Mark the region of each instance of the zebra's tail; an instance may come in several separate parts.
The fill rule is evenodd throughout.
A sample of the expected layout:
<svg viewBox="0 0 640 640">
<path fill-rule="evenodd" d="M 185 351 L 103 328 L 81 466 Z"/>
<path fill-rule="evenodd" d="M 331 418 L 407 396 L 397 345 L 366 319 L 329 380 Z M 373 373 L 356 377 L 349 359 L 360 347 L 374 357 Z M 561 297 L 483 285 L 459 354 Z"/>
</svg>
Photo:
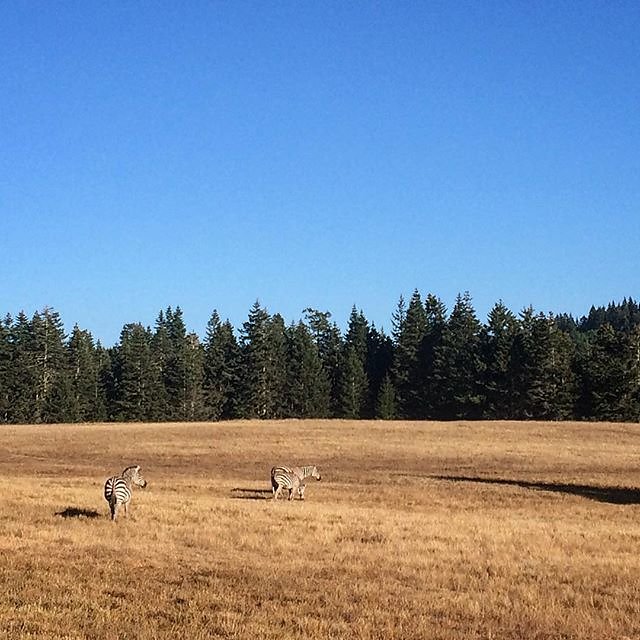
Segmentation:
<svg viewBox="0 0 640 640">
<path fill-rule="evenodd" d="M 109 505 L 111 514 L 111 520 L 114 521 L 116 520 L 118 508 L 118 503 L 116 493 L 114 489 L 111 494 L 109 501 Z"/>
</svg>

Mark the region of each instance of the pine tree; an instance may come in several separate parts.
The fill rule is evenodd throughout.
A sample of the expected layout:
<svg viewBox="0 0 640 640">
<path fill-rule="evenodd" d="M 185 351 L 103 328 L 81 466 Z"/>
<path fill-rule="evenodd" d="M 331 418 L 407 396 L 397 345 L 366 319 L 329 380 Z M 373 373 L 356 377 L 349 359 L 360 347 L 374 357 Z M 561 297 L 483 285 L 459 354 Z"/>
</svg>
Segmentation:
<svg viewBox="0 0 640 640">
<path fill-rule="evenodd" d="M 281 314 L 275 314 L 267 321 L 267 339 L 268 351 L 267 370 L 268 392 L 268 407 L 265 417 L 272 419 L 284 417 L 287 413 L 286 398 L 287 372 L 287 346 L 285 322 Z"/>
<path fill-rule="evenodd" d="M 330 322 L 331 314 L 327 312 L 321 312 L 307 307 L 304 311 L 311 335 L 316 345 L 324 374 L 327 381 L 326 386 L 328 413 L 328 417 L 335 417 L 340 414 L 339 405 L 339 396 L 340 378 L 343 348 L 342 338 L 339 329 L 336 324 Z"/>
<path fill-rule="evenodd" d="M 339 389 L 339 416 L 347 418 L 362 418 L 366 408 L 367 401 L 369 397 L 369 383 L 366 372 L 368 324 L 362 312 L 353 307 L 344 344 Z"/>
<path fill-rule="evenodd" d="M 231 323 L 227 320 L 222 324 L 218 312 L 214 310 L 207 326 L 204 348 L 203 383 L 205 414 L 208 420 L 216 420 L 237 418 L 243 415 L 240 399 L 241 390 L 240 379 L 241 353 Z"/>
<path fill-rule="evenodd" d="M 54 309 L 47 308 L 35 313 L 31 322 L 31 329 L 36 381 L 35 405 L 35 418 L 37 422 L 67 422 L 71 417 L 71 406 L 72 402 L 68 363 L 65 345 L 65 337 L 63 324 L 59 314 Z"/>
<path fill-rule="evenodd" d="M 323 369 L 317 347 L 305 323 L 300 322 L 288 328 L 286 332 L 287 344 L 287 377 L 285 391 L 285 416 L 298 418 L 327 417 L 329 409 L 329 397 L 328 380 Z"/>
<path fill-rule="evenodd" d="M 367 338 L 367 352 L 365 368 L 369 389 L 369 394 L 364 413 L 365 417 L 370 418 L 376 417 L 379 397 L 385 378 L 392 384 L 390 377 L 394 359 L 394 349 L 392 339 L 385 334 L 383 330 L 379 330 L 372 324 L 369 330 Z"/>
<path fill-rule="evenodd" d="M 376 405 L 375 417 L 384 420 L 392 420 L 396 418 L 396 409 L 395 388 L 388 373 L 384 378 L 379 390 Z"/>
<path fill-rule="evenodd" d="M 588 356 L 588 364 L 583 372 L 583 409 L 589 419 L 618 421 L 626 418 L 625 396 L 629 394 L 630 369 L 628 365 L 627 357 L 629 353 L 623 334 L 616 331 L 609 323 L 603 323 L 592 336 Z"/>
<path fill-rule="evenodd" d="M 456 418 L 471 419 L 478 418 L 481 414 L 483 401 L 481 381 L 483 370 L 480 346 L 480 324 L 476 317 L 470 295 L 466 293 L 458 296 L 442 337 L 442 341 L 436 352 L 436 370 L 435 374 L 443 392 L 443 418 L 448 419 Z"/>
<path fill-rule="evenodd" d="M 168 345 L 168 351 L 163 374 L 163 379 L 167 401 L 167 413 L 166 418 L 170 420 L 186 420 L 188 413 L 187 407 L 189 394 L 189 384 L 187 366 L 187 355 L 188 347 L 186 327 L 184 323 L 182 311 L 178 306 L 174 312 L 169 306 L 165 314 L 165 323 Z"/>
<path fill-rule="evenodd" d="M 635 422 L 640 422 L 640 324 L 635 324 L 626 337 L 627 351 L 626 360 L 628 364 L 627 369 L 628 373 L 625 388 L 626 392 L 624 398 L 625 420 Z"/>
<path fill-rule="evenodd" d="M 426 313 L 419 292 L 415 290 L 405 313 L 404 308 L 404 302 L 401 296 L 394 319 L 394 333 L 395 343 L 393 371 L 399 415 L 403 418 L 414 419 L 421 417 L 424 403 L 424 375 L 422 354 L 424 341 L 426 333 Z"/>
<path fill-rule="evenodd" d="M 38 417 L 36 401 L 37 388 L 36 363 L 36 354 L 31 323 L 24 312 L 19 312 L 10 328 L 9 337 L 11 355 L 10 378 L 10 386 L 9 396 L 11 400 L 8 412 L 8 421 L 12 423 L 35 423 Z"/>
<path fill-rule="evenodd" d="M 98 384 L 96 394 L 96 410 L 98 420 L 114 420 L 116 407 L 115 403 L 116 399 L 116 388 L 114 374 L 114 365 L 116 350 L 115 348 L 106 349 L 97 340 L 95 352 L 97 370 Z"/>
<path fill-rule="evenodd" d="M 70 370 L 71 398 L 71 420 L 76 421 L 87 422 L 100 420 L 105 418 L 104 403 L 99 378 L 97 353 L 91 333 L 81 329 L 75 324 L 67 347 Z"/>
<path fill-rule="evenodd" d="M 115 351 L 113 371 L 115 391 L 114 408 L 114 416 L 117 421 L 142 421 L 163 419 L 156 412 L 158 407 L 154 402 L 162 386 L 153 359 L 151 349 L 151 332 L 138 323 L 132 323 L 124 326 L 120 337 L 120 341 Z"/>
<path fill-rule="evenodd" d="M 422 344 L 420 359 L 423 378 L 422 383 L 424 404 L 420 414 L 420 418 L 437 418 L 443 416 L 447 402 L 445 381 L 439 378 L 436 369 L 438 354 L 440 350 L 447 324 L 447 310 L 443 302 L 433 294 L 428 294 L 424 304 L 426 323 L 425 334 Z"/>
<path fill-rule="evenodd" d="M 12 399 L 11 394 L 11 390 L 13 386 L 11 361 L 12 357 L 11 332 L 12 326 L 12 318 L 8 313 L 4 320 L 0 325 L 0 423 L 7 423 L 10 419 L 10 411 Z"/>
<path fill-rule="evenodd" d="M 481 333 L 481 339 L 484 368 L 483 382 L 485 401 L 484 416 L 488 419 L 507 419 L 513 417 L 514 413 L 512 398 L 514 391 L 511 373 L 511 360 L 518 329 L 518 319 L 500 300 L 491 310 L 488 317 L 488 323 Z"/>
<path fill-rule="evenodd" d="M 270 400 L 268 374 L 268 345 L 267 326 L 269 318 L 268 312 L 256 301 L 249 312 L 248 319 L 243 325 L 241 333 L 241 344 L 243 359 L 242 374 L 244 403 L 246 407 L 248 418 L 267 418 L 270 405 Z"/>
<path fill-rule="evenodd" d="M 283 394 L 286 377 L 286 348 L 284 332 L 284 321 L 280 315 L 270 316 L 257 300 L 251 310 L 241 332 L 241 341 L 243 360 L 244 399 L 248 417 L 264 419 L 277 418 L 284 414 Z"/>
<path fill-rule="evenodd" d="M 514 342 L 512 365 L 512 376 L 515 382 L 514 394 L 514 410 L 517 418 L 532 419 L 562 419 L 571 415 L 575 397 L 574 375 L 572 370 L 573 354 L 573 346 L 568 335 L 558 329 L 553 317 L 535 313 L 530 306 L 521 313 L 520 330 Z"/>
<path fill-rule="evenodd" d="M 204 370 L 204 349 L 195 333 L 191 332 L 186 335 L 185 350 L 185 373 L 184 390 L 183 419 L 190 421 L 201 420 L 205 418 L 205 409 L 203 388 Z"/>
<path fill-rule="evenodd" d="M 154 332 L 151 341 L 151 348 L 154 376 L 159 382 L 157 395 L 153 400 L 152 412 L 160 420 L 168 420 L 173 412 L 170 406 L 168 388 L 173 383 L 172 363 L 173 347 L 170 336 L 170 321 L 166 316 L 164 310 L 160 310 L 156 320 Z M 172 313 L 170 306 L 167 311 Z"/>
</svg>

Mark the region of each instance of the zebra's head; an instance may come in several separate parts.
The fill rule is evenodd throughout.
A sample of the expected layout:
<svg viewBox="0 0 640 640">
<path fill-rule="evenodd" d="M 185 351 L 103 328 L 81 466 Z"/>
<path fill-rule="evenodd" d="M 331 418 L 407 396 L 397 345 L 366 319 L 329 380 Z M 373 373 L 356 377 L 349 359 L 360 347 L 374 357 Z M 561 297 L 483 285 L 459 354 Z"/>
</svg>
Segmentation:
<svg viewBox="0 0 640 640">
<path fill-rule="evenodd" d="M 133 465 L 128 467 L 123 471 L 122 476 L 128 483 L 133 484 L 144 489 L 147 485 L 147 480 L 141 475 L 141 467 L 138 465 Z"/>
<path fill-rule="evenodd" d="M 310 475 L 312 476 L 310 477 L 316 478 L 319 482 L 321 479 L 321 475 L 317 467 L 315 466 L 314 466 Z"/>
</svg>

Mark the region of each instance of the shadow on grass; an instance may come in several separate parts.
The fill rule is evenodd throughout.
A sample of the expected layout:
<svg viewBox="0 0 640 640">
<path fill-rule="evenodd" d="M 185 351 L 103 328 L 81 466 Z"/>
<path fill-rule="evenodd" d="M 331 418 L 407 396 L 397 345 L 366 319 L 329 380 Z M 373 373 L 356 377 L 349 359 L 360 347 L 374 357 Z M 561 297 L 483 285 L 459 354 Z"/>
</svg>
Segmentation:
<svg viewBox="0 0 640 640">
<path fill-rule="evenodd" d="M 266 500 L 272 497 L 272 489 L 250 488 L 234 488 L 231 490 L 232 498 L 236 499 L 259 500 Z"/>
<path fill-rule="evenodd" d="M 629 505 L 640 504 L 640 489 L 616 486 L 599 486 L 517 480 L 498 478 L 488 478 L 463 476 L 433 475 L 428 477 L 434 479 L 455 482 L 465 482 L 498 485 L 515 486 L 527 489 L 567 494 L 581 497 L 600 502 L 621 505 Z"/>
<path fill-rule="evenodd" d="M 55 515 L 63 518 L 96 518 L 100 517 L 100 513 L 94 510 L 75 507 L 68 507 L 62 511 L 54 513 Z"/>
</svg>

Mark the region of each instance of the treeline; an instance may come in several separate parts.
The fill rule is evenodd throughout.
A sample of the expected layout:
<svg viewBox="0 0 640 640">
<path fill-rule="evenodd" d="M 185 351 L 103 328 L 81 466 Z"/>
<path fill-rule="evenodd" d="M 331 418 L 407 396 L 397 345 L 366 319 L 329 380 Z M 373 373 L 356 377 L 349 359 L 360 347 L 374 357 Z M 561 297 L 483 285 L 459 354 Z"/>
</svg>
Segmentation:
<svg viewBox="0 0 640 640">
<path fill-rule="evenodd" d="M 539 313 L 528 307 L 517 316 L 498 301 L 491 310 L 485 324 L 478 319 L 469 294 L 458 295 L 450 314 L 440 298 L 415 291 L 408 303 L 401 297 L 393 314 L 391 335 L 379 330 L 354 306 L 343 334 L 327 312 L 307 308 L 301 321 L 287 325 L 280 314 L 272 315 L 256 301 L 239 331 L 213 311 L 203 340 L 187 330 L 180 307 L 160 312 L 153 328 L 137 323 L 124 325 L 117 345 L 106 349 L 86 330 L 75 326 L 67 337 L 59 313 L 48 307 L 28 318 L 24 313 L 6 316 L 0 327 L 0 423 L 124 421 L 184 421 L 244 418 L 321 418 L 325 417 L 399 419 L 511 419 L 640 421 L 640 307 L 633 299 L 592 309 L 585 318 Z"/>
</svg>

